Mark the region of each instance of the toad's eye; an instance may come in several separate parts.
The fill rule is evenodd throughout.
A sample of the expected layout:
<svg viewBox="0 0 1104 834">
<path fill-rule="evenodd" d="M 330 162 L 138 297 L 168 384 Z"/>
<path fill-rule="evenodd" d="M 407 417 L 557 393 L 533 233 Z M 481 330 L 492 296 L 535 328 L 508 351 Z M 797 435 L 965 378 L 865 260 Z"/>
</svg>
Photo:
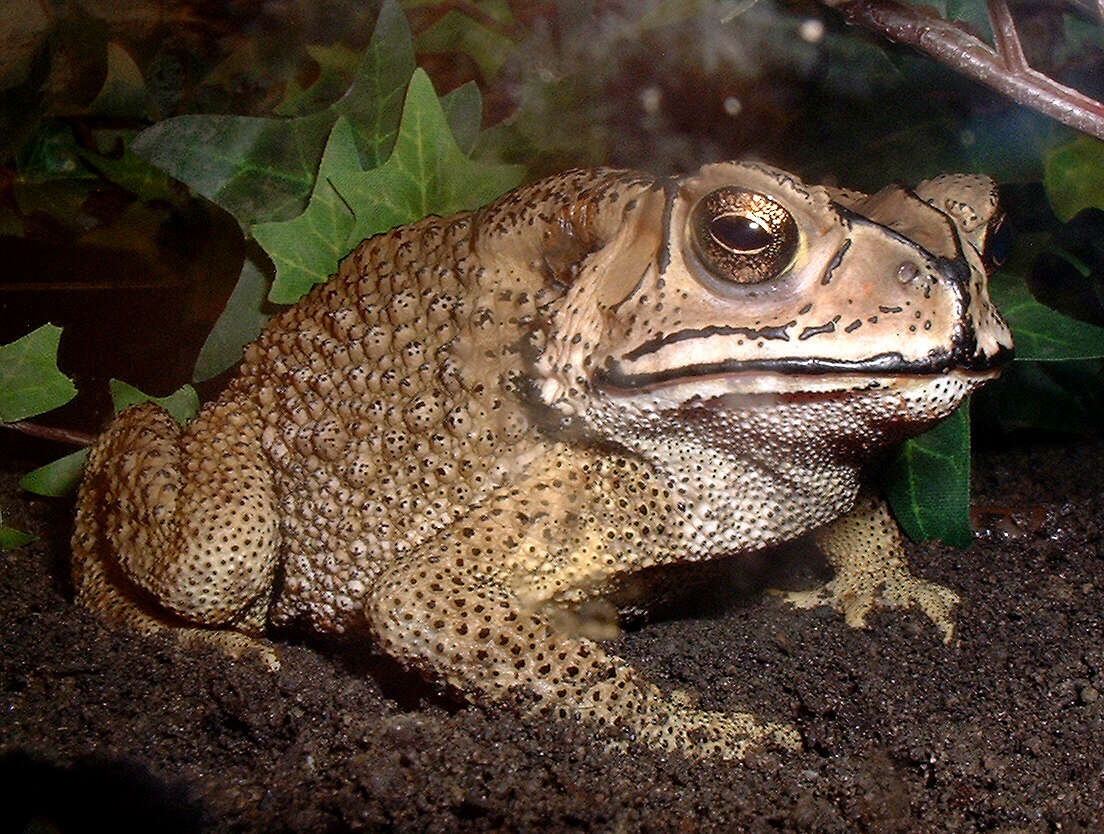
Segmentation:
<svg viewBox="0 0 1104 834">
<path fill-rule="evenodd" d="M 798 248 L 799 234 L 795 221 L 786 209 L 763 194 L 736 187 L 727 187 L 713 191 L 701 199 L 693 209 L 690 220 L 691 235 L 695 252 L 711 273 L 722 280 L 738 283 L 759 283 L 777 277 L 791 265 Z"/>
</svg>

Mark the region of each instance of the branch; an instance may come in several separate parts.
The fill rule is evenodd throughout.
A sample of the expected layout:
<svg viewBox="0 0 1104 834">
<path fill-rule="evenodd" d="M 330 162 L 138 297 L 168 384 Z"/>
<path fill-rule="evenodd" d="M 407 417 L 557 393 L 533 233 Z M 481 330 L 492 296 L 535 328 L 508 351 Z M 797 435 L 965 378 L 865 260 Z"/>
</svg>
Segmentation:
<svg viewBox="0 0 1104 834">
<path fill-rule="evenodd" d="M 78 446 L 90 446 L 95 440 L 95 436 L 90 434 L 74 430 L 48 426 L 31 422 L 21 421 L 9 423 L 0 421 L 0 428 L 13 430 L 31 436 Z"/>
<path fill-rule="evenodd" d="M 1010 13 L 1004 0 L 987 0 L 997 48 L 992 47 L 955 24 L 938 16 L 892 0 L 821 0 L 824 4 L 839 10 L 848 21 L 880 33 L 896 42 L 910 45 L 1017 102 L 1100 139 L 1104 140 L 1104 104 L 1058 82 L 1028 66 Z"/>
</svg>

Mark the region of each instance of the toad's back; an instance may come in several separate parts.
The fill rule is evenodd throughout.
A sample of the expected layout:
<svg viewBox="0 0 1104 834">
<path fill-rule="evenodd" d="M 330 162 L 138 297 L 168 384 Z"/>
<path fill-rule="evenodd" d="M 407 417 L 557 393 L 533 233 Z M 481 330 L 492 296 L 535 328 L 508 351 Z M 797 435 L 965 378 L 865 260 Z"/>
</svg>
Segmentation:
<svg viewBox="0 0 1104 834">
<path fill-rule="evenodd" d="M 541 336 L 533 326 L 555 294 L 547 285 L 549 265 L 526 239 L 561 232 L 563 211 L 587 202 L 614 201 L 652 184 L 634 173 L 574 171 L 473 215 L 428 219 L 366 242 L 343 261 L 337 275 L 271 323 L 259 341 L 249 346 L 231 397 L 248 408 L 255 401 L 265 425 L 261 439 L 275 481 L 284 576 L 283 588 L 269 617 L 275 623 L 304 615 L 315 627 L 341 630 L 364 619 L 361 597 L 383 565 L 446 529 L 518 475 L 551 444 L 539 427 L 524 360 L 540 350 Z"/>
</svg>

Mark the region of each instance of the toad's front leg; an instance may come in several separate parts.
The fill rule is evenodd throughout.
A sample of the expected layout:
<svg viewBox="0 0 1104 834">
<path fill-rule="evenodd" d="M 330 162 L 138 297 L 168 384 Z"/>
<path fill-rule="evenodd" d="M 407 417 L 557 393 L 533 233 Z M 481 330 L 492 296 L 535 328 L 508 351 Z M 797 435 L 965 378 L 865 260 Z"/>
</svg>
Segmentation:
<svg viewBox="0 0 1104 834">
<path fill-rule="evenodd" d="M 258 426 L 264 425 L 246 405 L 222 400 L 207 407 L 184 431 L 166 411 L 150 403 L 126 409 L 106 430 L 91 451 L 80 490 L 73 540 L 73 575 L 78 601 L 108 620 L 148 632 L 172 626 L 183 638 L 215 643 L 235 654 L 259 644 L 249 636 L 262 632 L 271 595 L 279 531 L 272 478 L 261 447 Z M 270 667 L 276 663 L 271 651 L 260 647 Z"/>
<path fill-rule="evenodd" d="M 584 722 L 614 729 L 615 746 L 634 738 L 661 749 L 697 756 L 740 758 L 755 742 L 799 747 L 797 732 L 786 725 L 761 722 L 751 714 L 696 710 L 676 696 L 665 695 L 627 663 L 592 640 L 567 632 L 554 607 L 572 599 L 586 598 L 607 579 L 626 570 L 627 550 L 618 496 L 600 496 L 561 473 L 528 480 L 497 497 L 385 571 L 368 600 L 367 615 L 370 626 L 386 651 L 404 662 L 440 677 L 478 702 L 509 702 L 532 714 L 576 717 Z"/>
<path fill-rule="evenodd" d="M 816 532 L 816 540 L 835 572 L 834 578 L 818 589 L 788 592 L 781 596 L 797 608 L 810 608 L 822 605 L 830 606 L 843 614 L 848 625 L 855 628 L 864 627 L 867 614 L 879 608 L 920 608 L 941 633 L 945 644 L 952 642 L 955 627 L 954 610 L 960 601 L 958 595 L 949 588 L 916 577 L 910 573 L 900 531 L 885 502 L 870 490 L 863 490 L 859 495 L 851 511 Z"/>
</svg>

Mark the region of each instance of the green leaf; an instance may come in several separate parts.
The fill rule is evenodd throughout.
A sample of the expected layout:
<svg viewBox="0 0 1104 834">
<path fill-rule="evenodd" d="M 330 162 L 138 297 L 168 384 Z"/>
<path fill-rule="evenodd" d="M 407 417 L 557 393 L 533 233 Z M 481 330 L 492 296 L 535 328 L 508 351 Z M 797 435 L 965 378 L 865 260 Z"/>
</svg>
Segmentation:
<svg viewBox="0 0 1104 834">
<path fill-rule="evenodd" d="M 223 372 L 241 359 L 244 346 L 257 338 L 270 318 L 270 314 L 265 310 L 265 300 L 268 289 L 268 280 L 251 258 L 246 258 L 239 279 L 222 313 L 213 327 L 200 351 L 193 374 L 193 382 L 205 381 Z"/>
<path fill-rule="evenodd" d="M 361 56 L 341 43 L 330 46 L 322 44 L 311 44 L 304 48 L 320 68 L 319 75 L 309 87 L 304 88 L 294 81 L 290 82 L 281 103 L 273 111 L 280 116 L 301 116 L 321 109 L 338 98 L 349 86 L 361 61 Z"/>
<path fill-rule="evenodd" d="M 17 548 L 34 541 L 36 537 L 23 531 L 10 527 L 3 526 L 2 521 L 2 514 L 0 514 L 0 550 L 9 550 Z"/>
<path fill-rule="evenodd" d="M 151 116 L 156 107 L 148 91 L 142 74 L 130 53 L 120 43 L 112 42 L 107 44 L 107 69 L 105 81 L 96 97 L 89 106 L 89 112 L 101 116 L 141 118 L 147 118 Z"/>
<path fill-rule="evenodd" d="M 51 121 L 39 127 L 29 141 L 20 149 L 17 162 L 21 182 L 46 182 L 59 179 L 68 180 L 81 176 L 91 179 L 92 175 L 82 170 L 79 161 L 79 148 L 69 124 L 59 121 Z"/>
<path fill-rule="evenodd" d="M 1006 433 L 1026 428 L 1094 436 L 1100 432 L 1100 416 L 1104 411 L 1104 374 L 1099 359 L 1056 362 L 1015 362 L 1003 371 L 1000 380 L 974 395 L 975 418 L 986 419 Z"/>
<path fill-rule="evenodd" d="M 469 82 L 441 97 L 440 102 L 452 134 L 458 146 L 465 154 L 470 155 L 479 137 L 482 117 L 482 105 L 481 94 L 477 85 L 473 82 Z"/>
<path fill-rule="evenodd" d="M 968 547 L 972 541 L 969 510 L 970 452 L 969 413 L 967 402 L 950 417 L 919 437 L 906 441 L 889 464 L 883 478 L 883 487 L 897 519 L 909 537 L 915 540 L 938 538 L 955 547 Z"/>
<path fill-rule="evenodd" d="M 999 272 L 991 277 L 990 288 L 992 298 L 1012 329 L 1017 360 L 1030 361 L 1049 361 L 1094 358 L 1104 356 L 1104 329 L 1066 316 L 1043 305 L 1034 299 L 1026 285 L 1011 273 Z"/>
<path fill-rule="evenodd" d="M 117 379 L 110 379 L 109 388 L 115 413 L 120 413 L 130 406 L 145 402 L 153 402 L 166 410 L 179 422 L 183 424 L 195 416 L 199 408 L 199 399 L 195 390 L 189 385 L 184 385 L 168 396 L 159 398 L 147 394 L 127 383 Z"/>
<path fill-rule="evenodd" d="M 85 209 L 86 203 L 98 184 L 89 173 L 87 178 L 79 177 L 41 181 L 16 180 L 13 184 L 12 191 L 20 213 L 25 217 L 39 211 L 70 232 L 78 234 L 86 230 L 88 219 Z"/>
<path fill-rule="evenodd" d="M 291 220 L 254 225 L 251 230 L 253 236 L 275 262 L 277 273 L 269 297 L 274 303 L 289 304 L 297 300 L 315 284 L 323 282 L 332 274 L 339 260 L 350 248 L 350 234 L 354 225 L 354 214 L 333 185 L 333 180 L 343 172 L 361 170 L 353 130 L 348 120 L 340 117 L 335 124 L 319 167 L 319 176 L 307 208 L 300 216 Z"/>
<path fill-rule="evenodd" d="M 161 121 L 137 136 L 132 147 L 137 154 L 225 209 L 244 225 L 263 219 L 286 216 L 298 210 L 314 179 L 316 161 L 329 125 L 329 119 L 312 117 L 285 121 L 256 117 L 221 115 L 187 115 Z"/>
<path fill-rule="evenodd" d="M 291 303 L 334 272 L 340 259 L 363 239 L 432 214 L 445 215 L 484 204 L 520 183 L 524 170 L 521 166 L 478 163 L 466 157 L 452 136 L 441 105 L 425 72 L 418 69 L 411 79 L 403 109 L 399 133 L 392 154 L 384 165 L 365 172 L 357 162 L 351 127 L 346 120 L 338 120 L 330 137 L 311 200 L 305 212 L 293 220 L 256 225 L 250 231 L 276 264 L 277 276 L 268 298 L 275 303 Z"/>
<path fill-rule="evenodd" d="M 88 220 L 83 211 L 87 199 L 102 185 L 99 176 L 131 191 L 144 200 L 161 199 L 172 202 L 178 201 L 178 194 L 184 192 L 166 174 L 131 152 L 129 145 L 132 138 L 132 131 L 100 129 L 95 134 L 97 149 L 83 146 L 75 137 L 69 124 L 60 120 L 50 122 L 40 128 L 21 154 L 19 160 L 19 176 L 14 184 L 18 204 L 22 212 L 43 211 L 56 218 L 67 218 L 74 215 L 81 215 L 76 223 L 79 231 L 86 231 Z M 115 144 L 123 144 L 122 154 L 114 153 Z"/>
<path fill-rule="evenodd" d="M 906 3 L 928 13 L 935 12 L 940 16 L 947 20 L 966 24 L 984 39 L 992 42 L 992 32 L 984 0 L 905 0 Z"/>
<path fill-rule="evenodd" d="M 404 93 L 415 67 L 412 37 L 408 23 L 397 2 L 386 0 L 382 6 L 373 36 L 355 81 L 346 95 L 330 109 L 333 113 L 332 123 L 340 114 L 348 115 L 365 143 L 361 149 L 362 165 L 369 167 L 380 164 L 391 151 L 398 129 Z"/>
<path fill-rule="evenodd" d="M 0 347 L 0 422 L 13 422 L 54 409 L 67 402 L 76 395 L 76 389 L 71 380 L 59 371 L 56 359 L 62 328 L 47 323 L 12 343 Z"/>
<path fill-rule="evenodd" d="M 50 463 L 35 469 L 23 476 L 19 483 L 22 489 L 48 497 L 61 497 L 72 492 L 79 484 L 84 464 L 90 450 L 86 448 L 72 453 Z"/>
<path fill-rule="evenodd" d="M 502 65 L 516 50 L 516 44 L 507 33 L 516 24 L 509 3 L 504 0 L 478 0 L 467 5 L 475 7 L 480 17 L 459 10 L 449 11 L 418 35 L 416 49 L 419 54 L 431 53 L 446 54 L 466 53 L 478 65 L 483 78 L 488 79 L 495 75 Z M 408 5 L 412 8 L 438 4 L 440 0 L 415 0 Z"/>
<path fill-rule="evenodd" d="M 1104 209 L 1104 141 L 1083 135 L 1052 150 L 1046 155 L 1044 182 L 1048 198 L 1057 217 L 1064 222 L 1068 222 L 1081 210 L 1088 207 Z"/>
<path fill-rule="evenodd" d="M 399 132 L 392 154 L 384 165 L 368 171 L 347 171 L 333 176 L 332 184 L 356 214 L 350 242 L 354 243 L 378 233 L 432 214 L 443 216 L 484 205 L 520 183 L 524 175 L 523 166 L 475 162 L 464 155 L 449 129 L 441 105 L 425 72 L 420 69 L 414 73 L 408 89 Z"/>
<path fill-rule="evenodd" d="M 99 173 L 106 179 L 132 192 L 142 200 L 163 200 L 167 202 L 175 202 L 179 199 L 173 182 L 166 174 L 132 152 L 129 148 L 125 148 L 121 156 L 113 157 L 78 148 L 77 153 L 85 164 Z"/>
<path fill-rule="evenodd" d="M 73 491 L 79 484 L 84 465 L 90 450 L 86 447 L 27 473 L 20 481 L 20 486 L 25 490 L 49 497 L 61 497 Z M 113 379 L 109 383 L 114 409 L 117 414 L 128 406 L 151 400 L 164 408 L 182 423 L 194 416 L 199 406 L 198 396 L 191 386 L 185 385 L 167 397 L 155 398 L 124 382 Z"/>
<path fill-rule="evenodd" d="M 392 146 L 398 123 L 403 91 L 415 65 L 409 28 L 396 2 L 389 0 L 382 7 L 373 37 L 351 86 L 341 99 L 318 113 L 289 119 L 220 115 L 186 115 L 159 122 L 136 137 L 132 145 L 133 151 L 230 212 L 242 225 L 284 219 L 299 213 L 313 186 L 326 139 L 338 117 L 346 115 L 356 131 L 362 165 L 377 166 Z"/>
<path fill-rule="evenodd" d="M 6 527 L 0 527 L 0 550 L 8 550 L 15 549 L 36 540 L 37 537 L 14 528 Z"/>
<path fill-rule="evenodd" d="M 946 17 L 950 20 L 967 24 L 985 40 L 992 42 L 993 35 L 986 4 L 983 0 L 946 0 Z"/>
</svg>

